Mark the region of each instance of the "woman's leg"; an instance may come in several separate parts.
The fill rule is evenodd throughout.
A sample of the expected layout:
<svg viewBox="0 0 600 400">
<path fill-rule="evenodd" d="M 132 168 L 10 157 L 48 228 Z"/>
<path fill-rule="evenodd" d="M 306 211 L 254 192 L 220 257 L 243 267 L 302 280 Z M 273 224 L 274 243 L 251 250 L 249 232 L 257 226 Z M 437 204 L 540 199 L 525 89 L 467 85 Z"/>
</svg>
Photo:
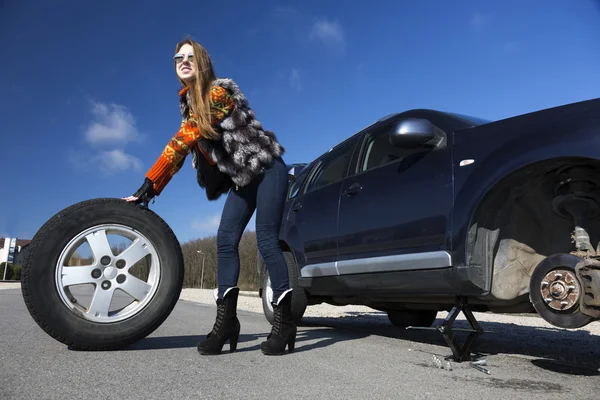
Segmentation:
<svg viewBox="0 0 600 400">
<path fill-rule="evenodd" d="M 217 235 L 217 253 L 218 258 L 217 269 L 218 280 L 217 309 L 217 316 L 212 329 L 205 339 L 198 344 L 198 351 L 204 355 L 220 354 L 223 346 L 229 339 L 230 343 L 230 351 L 235 351 L 240 330 L 240 325 L 236 312 L 239 290 L 237 286 L 240 267 L 238 248 L 241 237 L 255 209 L 255 184 L 237 190 L 233 190 L 229 193 L 223 210 L 220 224 Z"/>
<path fill-rule="evenodd" d="M 240 270 L 240 264 L 238 246 L 244 231 L 256 207 L 256 183 L 254 182 L 247 186 L 236 189 L 232 189 L 229 193 L 224 206 L 217 235 L 217 254 L 218 298 L 222 298 L 227 290 L 237 286 Z"/>
<path fill-rule="evenodd" d="M 272 285 L 274 302 L 277 303 L 279 298 L 290 288 L 286 261 L 279 245 L 279 235 L 288 186 L 287 168 L 281 159 L 277 159 L 273 165 L 265 171 L 262 178 L 258 184 L 256 199 L 256 232 L 258 249 L 266 265 Z"/>
<path fill-rule="evenodd" d="M 263 178 L 259 183 L 257 191 L 257 210 L 256 227 L 258 247 L 267 267 L 272 284 L 273 296 L 274 319 L 271 331 L 266 340 L 261 343 L 261 351 L 267 355 L 277 355 L 284 354 L 286 346 L 293 352 L 297 329 L 291 315 L 291 300 L 292 294 L 290 289 L 287 265 L 279 245 L 279 234 L 288 185 L 287 168 L 281 159 L 277 159 L 271 167 L 265 171 Z"/>
</svg>

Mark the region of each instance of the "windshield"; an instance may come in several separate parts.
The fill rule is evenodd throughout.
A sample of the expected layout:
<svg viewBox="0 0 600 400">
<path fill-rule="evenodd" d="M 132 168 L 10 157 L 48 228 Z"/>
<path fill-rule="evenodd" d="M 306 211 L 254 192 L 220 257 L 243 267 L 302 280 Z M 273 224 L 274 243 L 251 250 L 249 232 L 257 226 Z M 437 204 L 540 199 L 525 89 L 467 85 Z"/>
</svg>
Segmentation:
<svg viewBox="0 0 600 400">
<path fill-rule="evenodd" d="M 493 121 L 480 118 L 462 114 L 452 113 L 448 113 L 451 115 L 460 119 L 464 120 L 469 123 L 476 125 L 481 125 L 489 123 Z"/>
</svg>

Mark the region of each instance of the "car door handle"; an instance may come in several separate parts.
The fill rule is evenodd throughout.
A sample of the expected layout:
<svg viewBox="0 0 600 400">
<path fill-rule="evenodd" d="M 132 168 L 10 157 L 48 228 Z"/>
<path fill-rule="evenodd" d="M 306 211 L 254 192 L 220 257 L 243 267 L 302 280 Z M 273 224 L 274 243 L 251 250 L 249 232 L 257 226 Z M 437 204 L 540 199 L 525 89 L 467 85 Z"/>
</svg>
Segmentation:
<svg viewBox="0 0 600 400">
<path fill-rule="evenodd" d="M 299 204 L 295 206 L 290 210 L 295 213 L 296 213 L 303 207 L 301 206 L 303 205 Z"/>
<path fill-rule="evenodd" d="M 362 185 L 358 184 L 359 183 L 354 183 L 343 193 L 348 196 L 352 196 L 356 194 L 362 190 L 363 189 Z"/>
</svg>

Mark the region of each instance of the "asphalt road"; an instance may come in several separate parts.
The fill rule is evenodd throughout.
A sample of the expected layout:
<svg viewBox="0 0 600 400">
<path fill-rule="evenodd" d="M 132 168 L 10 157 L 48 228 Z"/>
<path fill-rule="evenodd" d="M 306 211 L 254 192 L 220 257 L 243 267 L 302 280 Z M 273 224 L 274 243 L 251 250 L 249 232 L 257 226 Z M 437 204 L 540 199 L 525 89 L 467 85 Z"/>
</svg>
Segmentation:
<svg viewBox="0 0 600 400">
<path fill-rule="evenodd" d="M 423 331 L 402 332 L 390 325 L 375 324 L 349 319 L 311 318 L 300 326 L 295 353 L 279 357 L 268 357 L 260 354 L 259 345 L 269 331 L 269 325 L 261 314 L 239 312 L 242 330 L 237 353 L 217 356 L 200 356 L 194 348 L 201 335 L 209 331 L 216 311 L 214 307 L 181 300 L 168 320 L 152 335 L 126 350 L 110 352 L 87 352 L 73 351 L 46 335 L 33 321 L 27 312 L 19 289 L 0 290 L 0 327 L 1 343 L 0 399 L 226 399 L 334 399 L 522 399 L 596 399 L 600 392 L 600 340 L 582 331 L 571 332 L 515 327 L 503 330 L 501 337 L 490 334 L 479 343 L 478 350 L 494 352 L 486 355 L 490 376 L 464 364 L 453 363 L 453 370 L 438 369 L 432 362 L 432 355 L 447 356 L 450 352 L 437 332 Z M 494 329 L 494 324 L 485 324 L 484 329 Z"/>
</svg>

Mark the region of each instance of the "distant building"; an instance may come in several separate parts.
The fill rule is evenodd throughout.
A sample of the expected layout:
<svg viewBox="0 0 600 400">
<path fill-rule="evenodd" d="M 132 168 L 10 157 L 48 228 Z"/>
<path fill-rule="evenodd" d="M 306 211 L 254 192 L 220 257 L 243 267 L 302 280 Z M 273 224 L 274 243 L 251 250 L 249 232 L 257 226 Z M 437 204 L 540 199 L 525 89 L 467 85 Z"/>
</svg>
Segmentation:
<svg viewBox="0 0 600 400">
<path fill-rule="evenodd" d="M 31 240 L 20 239 L 16 238 L 0 238 L 0 264 L 6 262 L 15 265 L 22 265 L 23 261 L 24 251 L 31 241 Z"/>
</svg>

